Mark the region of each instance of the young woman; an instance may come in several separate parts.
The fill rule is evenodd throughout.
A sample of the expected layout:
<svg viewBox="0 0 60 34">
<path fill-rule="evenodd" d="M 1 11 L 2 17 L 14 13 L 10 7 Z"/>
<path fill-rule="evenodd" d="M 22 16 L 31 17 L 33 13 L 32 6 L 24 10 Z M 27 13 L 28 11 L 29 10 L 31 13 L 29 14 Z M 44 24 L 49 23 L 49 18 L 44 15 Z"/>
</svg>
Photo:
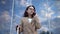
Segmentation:
<svg viewBox="0 0 60 34">
<path fill-rule="evenodd" d="M 40 21 L 38 17 L 39 16 L 37 16 L 35 11 L 36 11 L 34 6 L 32 5 L 31 5 L 27 7 L 25 11 L 22 19 L 21 20 L 19 30 L 20 33 L 19 34 L 22 32 L 24 33 L 22 34 L 37 34 L 37 28 L 38 30 L 41 26 L 40 25 Z"/>
</svg>

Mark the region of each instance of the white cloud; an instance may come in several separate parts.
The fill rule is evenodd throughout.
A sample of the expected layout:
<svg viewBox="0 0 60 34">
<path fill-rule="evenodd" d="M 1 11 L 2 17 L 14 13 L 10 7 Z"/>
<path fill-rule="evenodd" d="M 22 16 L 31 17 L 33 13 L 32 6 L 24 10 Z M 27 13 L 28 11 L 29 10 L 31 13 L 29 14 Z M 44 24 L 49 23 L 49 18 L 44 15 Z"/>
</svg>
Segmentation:
<svg viewBox="0 0 60 34">
<path fill-rule="evenodd" d="M 6 11 L 1 12 L 0 19 L 0 26 L 3 26 L 1 27 L 0 27 L 1 31 L 3 29 L 10 30 L 10 28 L 11 18 L 8 11 L 4 10 Z"/>
<path fill-rule="evenodd" d="M 25 5 L 26 4 L 26 0 L 21 0 L 20 3 L 21 5 Z"/>
<path fill-rule="evenodd" d="M 4 0 L 5 1 L 2 0 L 1 2 L 2 4 L 6 4 L 6 1 Z"/>
<path fill-rule="evenodd" d="M 56 1 L 54 4 L 54 6 L 56 6 L 59 11 L 60 9 L 60 1 Z"/>
<path fill-rule="evenodd" d="M 40 22 L 43 22 L 47 20 L 47 18 L 42 17 L 38 17 L 40 18 Z"/>
<path fill-rule="evenodd" d="M 44 15 L 46 12 L 47 11 L 41 10 L 41 14 Z"/>
<path fill-rule="evenodd" d="M 51 7 L 48 7 L 48 11 L 51 11 Z"/>
<path fill-rule="evenodd" d="M 49 6 L 49 5 L 45 3 L 46 4 L 43 4 L 45 8 L 44 9 L 46 10 L 41 10 L 41 14 L 45 17 L 51 18 L 54 13 L 55 12 L 51 9 L 52 7 L 53 6 Z"/>
<path fill-rule="evenodd" d="M 22 6 L 27 6 L 32 5 L 32 0 L 21 0 L 20 3 Z"/>
<path fill-rule="evenodd" d="M 49 5 L 48 7 L 48 4 L 44 3 L 46 4 L 43 4 L 46 10 L 47 8 L 48 10 Z"/>
<path fill-rule="evenodd" d="M 60 28 L 60 24 L 59 26 L 60 23 L 56 22 L 57 21 L 53 21 L 49 24 L 52 24 L 49 26 L 53 29 Z"/>
<path fill-rule="evenodd" d="M 46 31 L 50 30 L 46 27 L 43 26 L 39 29 L 42 31 L 48 32 Z"/>
<path fill-rule="evenodd" d="M 52 16 L 56 13 L 51 9 L 53 6 L 54 5 L 49 6 L 49 5 L 45 3 L 43 4 L 45 8 L 44 7 L 41 11 L 40 9 L 40 16 L 41 14 L 40 18 L 41 22 L 48 20 L 46 19 L 49 18 L 47 19 L 52 19 L 53 17 L 53 19 L 57 16 Z"/>
<path fill-rule="evenodd" d="M 2 18 L 2 22 L 3 21 L 9 22 L 11 18 L 8 11 L 6 11 L 2 12 L 2 15 L 0 17 L 0 21 Z"/>
<path fill-rule="evenodd" d="M 60 14 L 59 16 L 56 17 L 59 18 L 60 18 Z"/>
<path fill-rule="evenodd" d="M 50 9 L 54 6 L 53 5 L 49 6 L 49 5 L 45 3 L 44 5 L 45 9 L 46 10 L 51 12 L 52 11 L 54 10 Z"/>
<path fill-rule="evenodd" d="M 50 12 L 52 13 L 46 13 L 45 16 L 49 18 L 51 18 L 54 13 L 55 12 Z"/>
<path fill-rule="evenodd" d="M 45 17 L 45 18 L 49 17 L 47 18 L 51 18 L 54 13 L 53 11 L 48 12 L 44 10 L 41 10 L 41 15 Z"/>
</svg>

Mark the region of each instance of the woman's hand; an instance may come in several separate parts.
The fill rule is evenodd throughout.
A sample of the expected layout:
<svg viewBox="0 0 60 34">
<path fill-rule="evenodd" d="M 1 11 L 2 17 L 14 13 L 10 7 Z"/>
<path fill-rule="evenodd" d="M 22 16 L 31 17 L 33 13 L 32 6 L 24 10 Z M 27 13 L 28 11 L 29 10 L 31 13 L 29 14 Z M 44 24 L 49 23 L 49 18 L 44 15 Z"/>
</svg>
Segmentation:
<svg viewBox="0 0 60 34">
<path fill-rule="evenodd" d="M 39 22 L 39 19 L 37 13 L 34 17 L 34 20 Z"/>
<path fill-rule="evenodd" d="M 34 17 L 35 25 L 36 30 L 37 29 L 41 28 L 40 21 L 37 15 L 35 15 Z"/>
</svg>

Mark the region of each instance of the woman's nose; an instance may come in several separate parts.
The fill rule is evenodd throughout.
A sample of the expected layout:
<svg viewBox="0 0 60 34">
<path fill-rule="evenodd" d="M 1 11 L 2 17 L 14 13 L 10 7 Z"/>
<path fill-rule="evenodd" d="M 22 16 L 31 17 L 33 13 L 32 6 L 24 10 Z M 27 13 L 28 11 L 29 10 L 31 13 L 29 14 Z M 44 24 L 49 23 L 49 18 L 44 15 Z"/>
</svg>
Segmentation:
<svg viewBox="0 0 60 34">
<path fill-rule="evenodd" d="M 34 12 L 32 9 L 31 12 Z"/>
</svg>

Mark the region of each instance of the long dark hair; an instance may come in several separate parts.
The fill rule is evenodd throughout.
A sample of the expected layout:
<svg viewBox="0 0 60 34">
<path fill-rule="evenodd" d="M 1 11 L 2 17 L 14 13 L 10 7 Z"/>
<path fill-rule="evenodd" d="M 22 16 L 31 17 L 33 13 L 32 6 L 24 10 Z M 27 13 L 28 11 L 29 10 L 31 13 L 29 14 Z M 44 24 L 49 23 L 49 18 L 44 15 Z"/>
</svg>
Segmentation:
<svg viewBox="0 0 60 34">
<path fill-rule="evenodd" d="M 31 5 L 27 7 L 24 13 L 23 17 L 28 17 L 28 15 L 27 11 L 29 7 L 33 7 L 34 9 L 34 12 L 31 16 L 32 19 L 36 14 L 35 10 L 36 11 L 34 6 L 32 5 Z"/>
</svg>

